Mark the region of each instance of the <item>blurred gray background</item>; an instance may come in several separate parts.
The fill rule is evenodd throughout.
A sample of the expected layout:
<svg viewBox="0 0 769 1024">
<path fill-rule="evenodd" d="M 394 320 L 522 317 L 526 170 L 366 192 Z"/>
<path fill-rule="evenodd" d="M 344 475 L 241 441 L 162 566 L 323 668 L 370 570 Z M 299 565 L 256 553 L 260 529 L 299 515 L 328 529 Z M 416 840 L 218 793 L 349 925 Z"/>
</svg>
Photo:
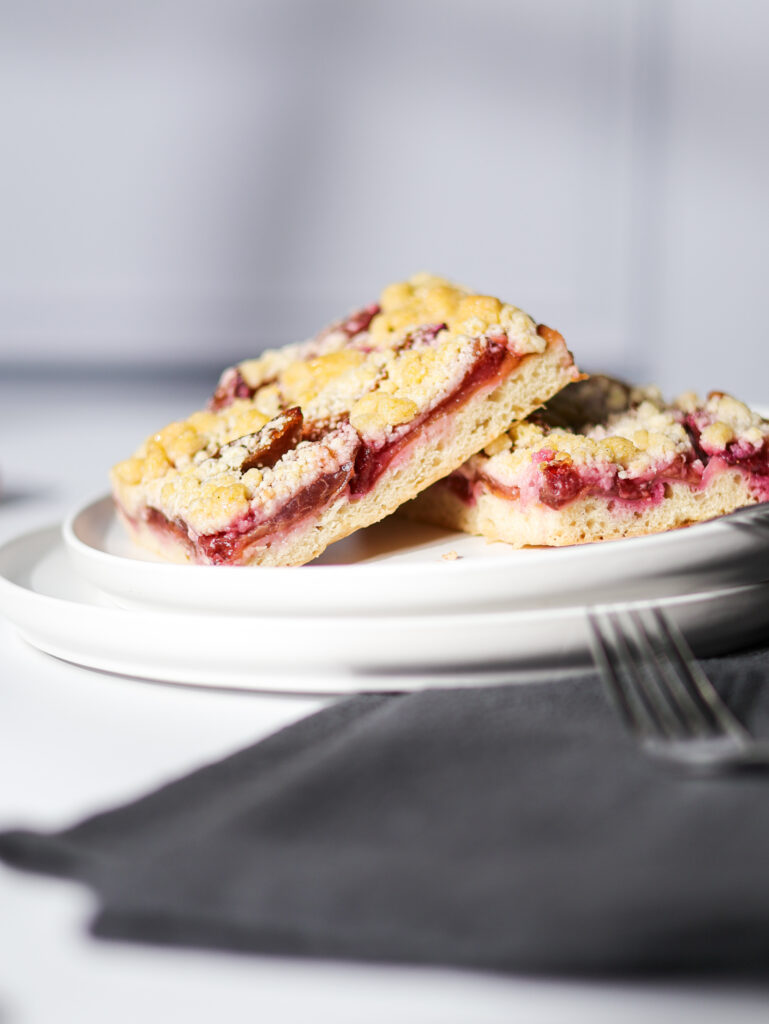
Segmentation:
<svg viewBox="0 0 769 1024">
<path fill-rule="evenodd" d="M 376 296 L 382 284 L 426 268 L 512 301 L 563 332 L 583 366 L 659 381 L 666 389 L 725 387 L 749 399 L 769 401 L 764 286 L 769 218 L 769 60 L 769 4 L 763 0 L 310 0 L 79 0 L 0 0 L 0 373 L 31 367 L 120 370 L 184 366 L 212 376 L 229 361 L 309 335 L 331 318 Z"/>
</svg>

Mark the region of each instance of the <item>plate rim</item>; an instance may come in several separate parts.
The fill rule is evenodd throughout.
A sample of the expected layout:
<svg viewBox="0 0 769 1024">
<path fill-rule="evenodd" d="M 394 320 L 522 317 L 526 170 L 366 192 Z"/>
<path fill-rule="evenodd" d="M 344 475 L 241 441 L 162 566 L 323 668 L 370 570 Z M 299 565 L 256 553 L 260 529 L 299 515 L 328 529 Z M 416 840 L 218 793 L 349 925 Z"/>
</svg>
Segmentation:
<svg viewBox="0 0 769 1024">
<path fill-rule="evenodd" d="M 704 602 L 728 595 L 769 590 L 769 580 L 765 580 L 680 594 L 606 601 L 586 601 L 582 604 L 471 610 L 466 609 L 433 611 L 417 616 L 411 613 L 386 616 L 389 629 L 404 625 L 416 630 L 434 621 L 448 619 L 477 619 L 505 621 L 511 618 L 576 617 L 584 615 L 587 608 L 643 608 L 663 605 L 675 607 L 682 604 Z M 59 546 L 64 551 L 61 534 L 61 522 L 17 534 L 0 545 L 0 587 L 8 588 L 53 605 L 77 605 L 82 603 L 97 613 L 103 613 L 113 616 L 163 616 L 188 620 L 192 618 L 212 619 L 212 612 L 183 608 L 168 609 L 153 605 L 145 608 L 125 608 L 119 605 L 99 605 L 40 592 L 9 577 L 2 562 L 15 547 L 43 541 L 49 535 L 52 549 Z M 312 624 L 327 626 L 329 617 L 322 615 L 258 615 L 252 612 L 244 615 L 224 614 L 215 617 L 230 621 L 248 623 L 257 617 L 269 622 L 276 620 L 301 622 L 302 626 Z M 354 617 L 355 622 L 375 621 L 380 622 L 385 618 L 379 613 Z M 97 592 L 99 588 L 80 578 L 86 586 Z M 212 566 L 190 566 L 190 568 L 219 568 Z M 6 618 L 13 618 L 6 612 Z"/>
<path fill-rule="evenodd" d="M 88 601 L 90 590 L 98 597 L 98 589 L 86 583 L 86 590 L 63 595 L 45 591 L 45 576 L 36 589 L 33 572 L 46 558 L 57 557 L 69 580 L 83 585 L 66 553 L 59 525 L 30 531 L 0 546 L 0 609 L 25 641 L 50 656 L 92 670 L 155 682 L 279 693 L 321 692 L 326 693 L 374 692 L 545 681 L 564 673 L 576 675 L 591 666 L 586 604 L 567 607 L 514 608 L 492 611 L 444 611 L 424 616 L 385 617 L 373 615 L 355 621 L 366 632 L 360 642 L 349 645 L 350 616 L 339 616 L 329 634 L 329 618 L 301 619 L 301 627 L 308 631 L 306 649 L 299 658 L 284 642 L 300 622 L 296 615 L 277 618 L 279 641 L 271 658 L 256 660 L 249 641 L 255 622 L 267 623 L 265 616 L 213 615 L 198 611 L 125 608 Z M 666 597 L 619 602 L 610 607 L 643 607 L 652 604 L 692 617 L 703 638 L 714 633 L 714 625 L 730 649 L 752 642 L 758 625 L 763 634 L 769 623 L 769 581 Z M 737 599 L 737 608 L 713 621 L 707 610 L 721 608 L 727 595 Z M 213 618 L 219 619 L 212 648 L 207 645 Z M 403 638 L 403 645 L 384 644 L 393 631 Z M 197 637 L 189 652 L 186 641 L 191 631 Z M 137 647 L 136 638 L 146 630 L 145 642 Z M 755 615 L 745 616 L 745 608 L 756 608 Z M 554 626 L 558 643 L 550 643 Z M 194 630 L 205 622 L 209 630 Z M 749 618 L 743 633 L 738 626 Z"/>
<path fill-rule="evenodd" d="M 425 571 L 443 572 L 443 560 L 419 563 L 393 563 L 384 559 L 358 563 L 335 565 L 309 563 L 299 566 L 220 566 L 145 560 L 112 553 L 91 545 L 78 536 L 75 525 L 81 516 L 94 511 L 101 505 L 112 504 L 112 497 L 106 492 L 99 497 L 93 498 L 71 510 L 60 524 L 66 546 L 86 556 L 107 564 L 128 563 L 140 573 L 175 572 L 179 570 L 209 574 L 214 571 L 218 577 L 225 573 L 241 572 L 245 569 L 255 569 L 262 575 L 277 577 L 289 570 L 293 573 L 302 570 L 329 575 L 354 572 L 380 574 L 384 576 L 423 575 Z M 536 556 L 563 561 L 595 558 L 597 550 L 626 550 L 631 543 L 634 549 L 673 543 L 680 544 L 682 536 L 697 529 L 699 538 L 705 529 L 724 528 L 719 525 L 721 516 L 680 528 L 653 534 L 559 547 L 543 547 L 515 549 L 501 541 L 487 542 L 506 546 L 513 557 L 521 556 L 532 562 Z M 453 573 L 467 573 L 477 571 L 480 562 L 461 558 L 451 563 Z M 447 544 L 454 537 L 476 536 L 456 531 L 446 531 Z"/>
</svg>

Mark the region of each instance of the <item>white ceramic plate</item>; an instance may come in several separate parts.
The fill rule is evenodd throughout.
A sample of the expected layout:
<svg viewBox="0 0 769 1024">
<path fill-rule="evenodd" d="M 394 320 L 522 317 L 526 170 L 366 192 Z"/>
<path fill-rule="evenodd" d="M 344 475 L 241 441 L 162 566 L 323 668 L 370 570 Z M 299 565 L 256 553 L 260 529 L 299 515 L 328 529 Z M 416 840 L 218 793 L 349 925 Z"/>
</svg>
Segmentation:
<svg viewBox="0 0 769 1024">
<path fill-rule="evenodd" d="M 672 596 L 769 580 L 769 551 L 761 538 L 716 521 L 660 535 L 565 548 L 514 550 L 507 545 L 391 517 L 329 547 L 316 562 L 297 568 L 252 568 L 164 564 L 134 546 L 116 518 L 110 499 L 105 497 L 75 512 L 64 525 L 64 539 L 77 573 L 124 608 L 198 611 L 210 614 L 308 617 L 394 615 L 573 606 L 589 601 L 631 600 Z M 442 557 L 452 552 L 460 556 L 450 561 Z"/>
<path fill-rule="evenodd" d="M 119 608 L 74 571 L 57 526 L 23 536 L 0 548 L 0 609 L 30 643 L 48 653 L 77 664 L 109 672 L 168 682 L 290 692 L 351 692 L 507 682 L 590 666 L 589 631 L 584 607 L 406 616 L 238 616 Z M 716 653 L 755 641 L 769 629 L 769 585 L 756 585 L 653 602 L 667 608 L 686 633 L 698 653 Z"/>
</svg>

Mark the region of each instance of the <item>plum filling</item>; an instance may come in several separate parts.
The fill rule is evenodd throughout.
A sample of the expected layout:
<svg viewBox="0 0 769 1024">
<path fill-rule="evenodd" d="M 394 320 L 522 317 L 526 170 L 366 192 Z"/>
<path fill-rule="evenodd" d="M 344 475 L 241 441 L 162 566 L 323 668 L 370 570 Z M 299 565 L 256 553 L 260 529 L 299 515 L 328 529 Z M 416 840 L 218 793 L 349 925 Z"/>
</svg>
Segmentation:
<svg viewBox="0 0 769 1024">
<path fill-rule="evenodd" d="M 721 458 L 727 465 L 738 467 L 755 476 L 764 477 L 769 476 L 769 447 L 766 439 L 757 446 L 743 440 L 737 439 L 729 442 L 723 450 L 709 453 L 703 449 L 701 439 L 702 429 L 709 424 L 696 412 L 686 416 L 685 426 L 694 446 L 706 463 L 708 459 Z"/>
<path fill-rule="evenodd" d="M 192 556 L 195 552 L 195 545 L 189 534 L 183 521 L 179 519 L 170 519 L 157 509 L 147 505 L 141 512 L 141 519 L 156 533 L 160 535 L 166 535 L 183 544 Z"/>
<path fill-rule="evenodd" d="M 695 485 L 700 483 L 702 469 L 699 463 L 699 472 L 693 472 L 689 464 L 682 458 L 678 457 L 652 476 L 630 478 L 620 476 L 616 469 L 607 477 L 594 471 L 582 472 L 570 462 L 553 462 L 540 465 L 539 500 L 548 507 L 557 510 L 579 497 L 593 495 L 635 504 L 653 505 L 658 503 L 665 497 L 665 481 L 679 481 Z"/>
<path fill-rule="evenodd" d="M 583 488 L 583 483 L 579 473 L 571 463 L 556 461 L 540 465 L 542 480 L 539 487 L 539 499 L 549 507 L 556 509 L 575 499 Z"/>
<path fill-rule="evenodd" d="M 421 326 L 406 335 L 402 345 L 400 346 L 402 350 L 407 350 L 417 346 L 426 345 L 430 345 L 443 330 L 447 329 L 447 323 L 435 323 Z"/>
<path fill-rule="evenodd" d="M 342 331 L 350 338 L 368 329 L 372 320 L 380 311 L 380 305 L 373 303 L 354 313 L 344 321 L 336 325 L 333 329 Z"/>
<path fill-rule="evenodd" d="M 235 367 L 225 371 L 215 392 L 209 401 L 208 406 L 210 410 L 215 412 L 230 405 L 237 399 L 250 399 L 253 395 L 255 390 L 249 386 L 243 377 L 239 369 Z"/>
<path fill-rule="evenodd" d="M 540 463 L 536 494 L 539 501 L 548 507 L 557 510 L 578 498 L 589 495 L 596 495 L 625 502 L 640 502 L 644 504 L 655 504 L 664 497 L 665 479 L 686 479 L 682 476 L 666 474 L 648 479 L 625 479 L 615 474 L 609 483 L 596 479 L 594 474 L 583 474 L 571 463 L 564 461 Z M 461 473 L 454 473 L 443 482 L 456 497 L 468 504 L 473 504 L 478 490 L 506 500 L 518 500 L 522 492 L 518 486 L 504 484 L 492 476 L 480 471 L 469 477 Z"/>
<path fill-rule="evenodd" d="M 246 516 L 228 530 L 214 534 L 201 536 L 198 540 L 198 547 L 208 561 L 214 564 L 226 564 L 238 561 L 246 548 L 258 541 L 266 541 L 270 535 L 284 535 L 290 532 L 309 516 L 321 513 L 345 487 L 352 472 L 352 463 L 345 463 L 338 470 L 321 476 L 299 492 L 284 505 L 276 515 L 258 524 L 253 524 L 253 515 Z"/>
<path fill-rule="evenodd" d="M 288 452 L 295 448 L 302 436 L 303 428 L 303 416 L 300 407 L 292 407 L 269 421 L 260 431 L 239 437 L 224 445 L 215 456 L 221 458 L 229 451 L 237 448 L 239 452 L 246 451 L 245 456 L 240 464 L 240 472 L 245 473 L 252 469 L 272 468 Z"/>
<path fill-rule="evenodd" d="M 492 476 L 486 474 L 482 471 L 476 471 L 470 477 L 465 470 L 460 469 L 450 474 L 438 482 L 438 485 L 445 487 L 458 499 L 469 505 L 474 505 L 478 493 L 483 492 L 490 493 L 505 500 L 518 500 L 520 496 L 520 488 L 513 485 L 505 485 Z"/>
<path fill-rule="evenodd" d="M 651 476 L 623 477 L 615 469 L 608 475 L 594 469 L 581 470 L 565 459 L 558 460 L 550 449 L 544 449 L 534 455 L 537 471 L 536 496 L 541 503 L 556 511 L 577 498 L 592 495 L 634 504 L 655 505 L 664 499 L 666 482 L 685 483 L 694 488 L 702 486 L 708 465 L 735 467 L 750 477 L 753 488 L 764 500 L 769 500 L 769 445 L 766 441 L 758 448 L 739 441 L 732 442 L 721 452 L 709 456 L 699 443 L 699 429 L 687 422 L 687 431 L 692 435 L 692 451 L 687 455 L 679 454 Z M 478 488 L 507 500 L 519 500 L 520 490 L 517 486 L 505 484 L 481 470 L 477 470 L 470 476 L 465 472 L 454 473 L 444 481 L 455 496 L 469 504 L 474 503 Z"/>
<path fill-rule="evenodd" d="M 695 423 L 691 416 L 687 416 L 684 420 L 683 425 L 691 444 L 694 455 L 704 466 L 708 460 L 708 456 L 701 446 L 700 441 L 701 430 Z"/>
<path fill-rule="evenodd" d="M 169 535 L 184 545 L 191 555 L 202 554 L 207 562 L 214 564 L 237 564 L 246 548 L 258 541 L 263 541 L 267 547 L 271 537 L 283 536 L 297 527 L 310 515 L 318 515 L 343 491 L 352 473 L 352 463 L 347 462 L 333 472 L 322 475 L 295 495 L 273 516 L 258 522 L 253 512 L 232 523 L 229 529 L 213 534 L 191 537 L 183 521 L 169 519 L 157 509 L 147 506 L 142 513 L 142 518 L 156 533 Z"/>
<path fill-rule="evenodd" d="M 470 478 L 459 472 L 455 472 L 438 482 L 445 486 L 451 493 L 461 501 L 467 504 L 474 504 L 475 498 L 473 484 Z"/>
<path fill-rule="evenodd" d="M 443 416 L 450 413 L 465 403 L 472 395 L 483 387 L 491 385 L 511 371 L 511 363 L 516 359 L 503 345 L 493 341 L 487 341 L 487 347 L 456 389 L 425 415 L 412 421 L 396 438 L 378 447 L 363 444 L 359 450 L 355 462 L 355 471 L 350 487 L 352 499 L 360 499 L 368 493 L 396 456 L 412 442 L 417 431 L 424 430 Z"/>
<path fill-rule="evenodd" d="M 659 503 L 665 496 L 665 481 L 676 481 L 699 484 L 701 475 L 692 476 L 682 459 L 677 459 L 652 477 L 625 478 L 615 472 L 608 481 L 596 478 L 594 473 L 582 473 L 570 463 L 556 462 L 540 466 L 542 478 L 539 485 L 539 501 L 551 508 L 557 510 L 580 496 L 599 495 L 608 499 L 618 499 L 623 502 L 638 503 L 647 505 Z"/>
</svg>

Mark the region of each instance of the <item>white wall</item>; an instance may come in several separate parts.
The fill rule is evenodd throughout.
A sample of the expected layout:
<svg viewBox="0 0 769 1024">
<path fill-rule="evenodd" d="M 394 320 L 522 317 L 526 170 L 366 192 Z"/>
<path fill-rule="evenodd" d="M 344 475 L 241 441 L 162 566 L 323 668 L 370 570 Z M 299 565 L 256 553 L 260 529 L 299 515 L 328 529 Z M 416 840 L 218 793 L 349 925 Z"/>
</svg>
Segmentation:
<svg viewBox="0 0 769 1024">
<path fill-rule="evenodd" d="M 749 397 L 769 399 L 769 357 L 762 339 L 763 253 L 769 233 L 766 39 L 769 5 L 759 0 L 225 0 L 136 0 L 132 3 L 2 0 L 0 4 L 0 365 L 25 361 L 222 363 L 307 334 L 343 310 L 374 297 L 383 283 L 425 267 L 506 297 L 563 331 L 584 365 L 659 380 L 668 388 L 725 386 Z"/>
</svg>

